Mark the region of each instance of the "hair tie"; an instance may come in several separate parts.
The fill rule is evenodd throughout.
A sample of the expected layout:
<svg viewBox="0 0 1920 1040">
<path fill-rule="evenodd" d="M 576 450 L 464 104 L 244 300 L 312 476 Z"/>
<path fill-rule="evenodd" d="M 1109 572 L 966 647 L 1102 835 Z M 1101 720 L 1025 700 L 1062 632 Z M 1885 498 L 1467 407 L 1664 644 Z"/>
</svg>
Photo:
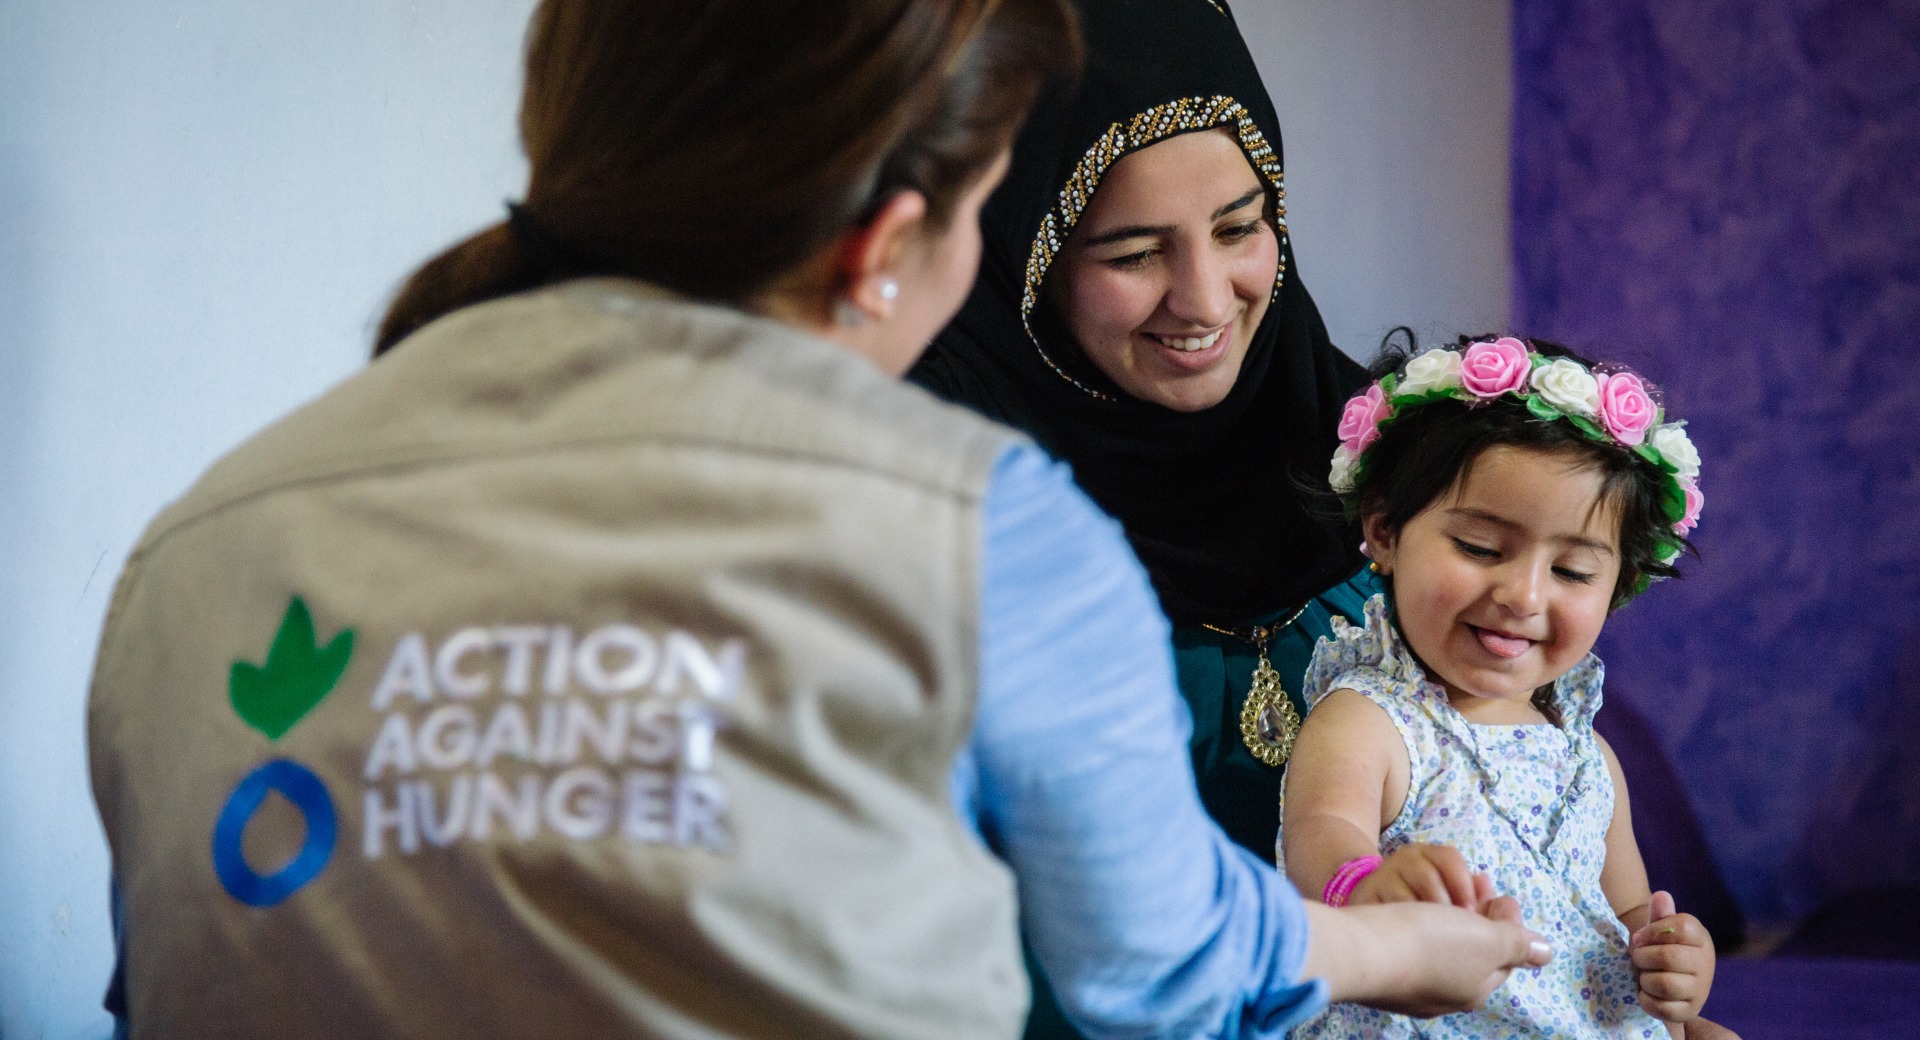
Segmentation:
<svg viewBox="0 0 1920 1040">
<path fill-rule="evenodd" d="M 536 218 L 528 211 L 525 204 L 506 201 L 507 228 L 525 256 L 547 281 L 595 273 L 615 273 L 612 266 L 585 252 L 563 244 Z"/>
</svg>

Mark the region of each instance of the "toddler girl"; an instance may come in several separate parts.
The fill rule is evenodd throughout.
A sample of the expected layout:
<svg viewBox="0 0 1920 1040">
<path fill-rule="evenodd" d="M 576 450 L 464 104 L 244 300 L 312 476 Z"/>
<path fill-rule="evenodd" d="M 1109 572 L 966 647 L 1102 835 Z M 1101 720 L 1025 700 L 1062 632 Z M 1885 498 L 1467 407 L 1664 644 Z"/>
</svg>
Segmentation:
<svg viewBox="0 0 1920 1040">
<path fill-rule="evenodd" d="M 1613 753 L 1591 727 L 1601 701 L 1602 665 L 1590 651 L 1609 613 L 1673 569 L 1699 513 L 1698 457 L 1680 423 L 1666 421 L 1654 389 L 1624 368 L 1592 365 L 1554 344 L 1499 338 L 1382 362 L 1386 375 L 1346 405 L 1331 484 L 1358 516 L 1386 594 L 1368 603 L 1364 628 L 1336 619 L 1334 636 L 1320 641 L 1307 676 L 1308 717 L 1299 735 L 1283 791 L 1280 864 L 1297 886 L 1333 904 L 1425 900 L 1479 908 L 1495 891 L 1518 898 L 1525 920 L 1555 946 L 1556 958 L 1538 973 L 1516 972 L 1480 1010 L 1423 1022 L 1343 1003 L 1297 1030 L 1295 1037 L 1677 1037 L 1705 1002 L 1715 955 L 1704 927 L 1650 889 L 1630 825 L 1626 789 Z"/>
</svg>

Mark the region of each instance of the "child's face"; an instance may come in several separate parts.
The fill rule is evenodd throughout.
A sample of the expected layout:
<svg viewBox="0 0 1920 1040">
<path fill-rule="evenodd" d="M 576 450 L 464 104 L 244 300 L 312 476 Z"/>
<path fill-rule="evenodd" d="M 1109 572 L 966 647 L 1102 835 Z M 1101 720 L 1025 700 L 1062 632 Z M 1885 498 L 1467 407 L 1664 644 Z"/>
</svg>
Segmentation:
<svg viewBox="0 0 1920 1040">
<path fill-rule="evenodd" d="M 1481 454 L 1466 480 L 1413 517 L 1395 538 L 1369 518 L 1366 535 L 1383 572 L 1391 575 L 1399 626 L 1409 645 L 1463 713 L 1503 710 L 1493 702 L 1517 702 L 1523 708 L 1535 689 L 1563 675 L 1589 653 L 1605 621 L 1620 566 L 1617 508 L 1598 501 L 1602 475 L 1565 457 L 1499 445 Z"/>
</svg>

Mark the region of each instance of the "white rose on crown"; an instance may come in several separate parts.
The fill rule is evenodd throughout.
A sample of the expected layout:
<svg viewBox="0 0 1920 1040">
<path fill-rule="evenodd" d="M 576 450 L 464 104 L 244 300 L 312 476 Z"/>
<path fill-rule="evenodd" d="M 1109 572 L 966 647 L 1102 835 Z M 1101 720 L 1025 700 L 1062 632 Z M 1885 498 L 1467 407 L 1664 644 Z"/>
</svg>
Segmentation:
<svg viewBox="0 0 1920 1040">
<path fill-rule="evenodd" d="M 1424 394 L 1431 391 L 1456 389 L 1462 385 L 1461 374 L 1462 355 L 1458 352 L 1444 349 L 1434 349 L 1417 356 L 1407 363 L 1403 376 L 1395 389 L 1395 396 Z"/>
<path fill-rule="evenodd" d="M 1592 419 L 1599 411 L 1599 382 L 1585 367 L 1570 359 L 1558 358 L 1534 369 L 1530 377 L 1530 386 L 1544 401 L 1563 413 Z"/>
<path fill-rule="evenodd" d="M 1329 481 L 1332 490 L 1340 494 L 1347 494 L 1354 490 L 1354 477 L 1358 459 L 1358 455 L 1348 450 L 1347 446 L 1343 445 L 1334 452 Z"/>
<path fill-rule="evenodd" d="M 1662 425 L 1655 429 L 1650 436 L 1649 442 L 1668 462 L 1675 466 L 1679 477 L 1688 480 L 1698 479 L 1700 460 L 1697 450 L 1684 430 L 1684 421 Z"/>
</svg>

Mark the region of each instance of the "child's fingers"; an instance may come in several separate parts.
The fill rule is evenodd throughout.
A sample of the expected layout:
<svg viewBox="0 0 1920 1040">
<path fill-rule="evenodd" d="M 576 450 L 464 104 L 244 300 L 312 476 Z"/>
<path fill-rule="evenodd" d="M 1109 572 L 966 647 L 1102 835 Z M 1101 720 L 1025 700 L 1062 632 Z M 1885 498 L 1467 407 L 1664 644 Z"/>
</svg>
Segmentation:
<svg viewBox="0 0 1920 1040">
<path fill-rule="evenodd" d="M 1688 1002 L 1703 996 L 1699 978 L 1691 974 L 1666 971 L 1652 971 L 1640 973 L 1638 987 L 1641 993 L 1659 1001 L 1671 1001 Z"/>
<path fill-rule="evenodd" d="M 1382 868 L 1369 876 L 1356 886 L 1349 901 L 1353 905 L 1379 903 L 1414 902 L 1421 901 L 1407 884 L 1398 871 Z"/>
<path fill-rule="evenodd" d="M 1382 879 L 1373 898 L 1380 902 L 1415 902 L 1420 901 L 1417 895 L 1400 876 L 1395 875 Z"/>
<path fill-rule="evenodd" d="M 1655 1017 L 1665 1021 L 1686 1021 L 1698 1014 L 1691 1001 L 1681 1000 L 1669 1000 L 1657 998 L 1642 990 L 1637 997 L 1639 1005 Z"/>
<path fill-rule="evenodd" d="M 1669 892 L 1663 890 L 1652 893 L 1649 909 L 1649 921 L 1656 922 L 1674 915 L 1676 911 L 1675 901 Z"/>
<path fill-rule="evenodd" d="M 1473 877 L 1474 892 L 1475 900 L 1472 909 L 1479 909 L 1495 898 L 1497 894 L 1491 876 L 1477 872 Z"/>
<path fill-rule="evenodd" d="M 1507 896 L 1500 896 L 1490 901 L 1482 907 L 1481 914 L 1491 920 L 1525 925 L 1519 901 Z"/>
<path fill-rule="evenodd" d="M 1421 859 L 1410 863 L 1403 868 L 1402 876 L 1417 900 L 1449 905 L 1452 901 L 1445 878 L 1430 860 Z"/>
<path fill-rule="evenodd" d="M 1676 944 L 1692 946 L 1711 946 L 1711 937 L 1702 924 L 1692 914 L 1674 914 L 1663 918 L 1655 917 L 1632 936 L 1631 942 L 1635 947 L 1665 944 Z"/>
<path fill-rule="evenodd" d="M 1441 845 L 1433 845 L 1426 848 L 1426 858 L 1436 872 L 1444 888 L 1446 901 L 1464 909 L 1473 909 L 1478 906 L 1475 890 L 1474 873 L 1462 855 L 1453 847 Z"/>
<path fill-rule="evenodd" d="M 1676 944 L 1659 944 L 1636 947 L 1630 951 L 1630 960 L 1634 967 L 1642 972 L 1671 972 L 1695 975 L 1704 970 L 1705 966 L 1701 949 L 1695 946 Z"/>
</svg>

